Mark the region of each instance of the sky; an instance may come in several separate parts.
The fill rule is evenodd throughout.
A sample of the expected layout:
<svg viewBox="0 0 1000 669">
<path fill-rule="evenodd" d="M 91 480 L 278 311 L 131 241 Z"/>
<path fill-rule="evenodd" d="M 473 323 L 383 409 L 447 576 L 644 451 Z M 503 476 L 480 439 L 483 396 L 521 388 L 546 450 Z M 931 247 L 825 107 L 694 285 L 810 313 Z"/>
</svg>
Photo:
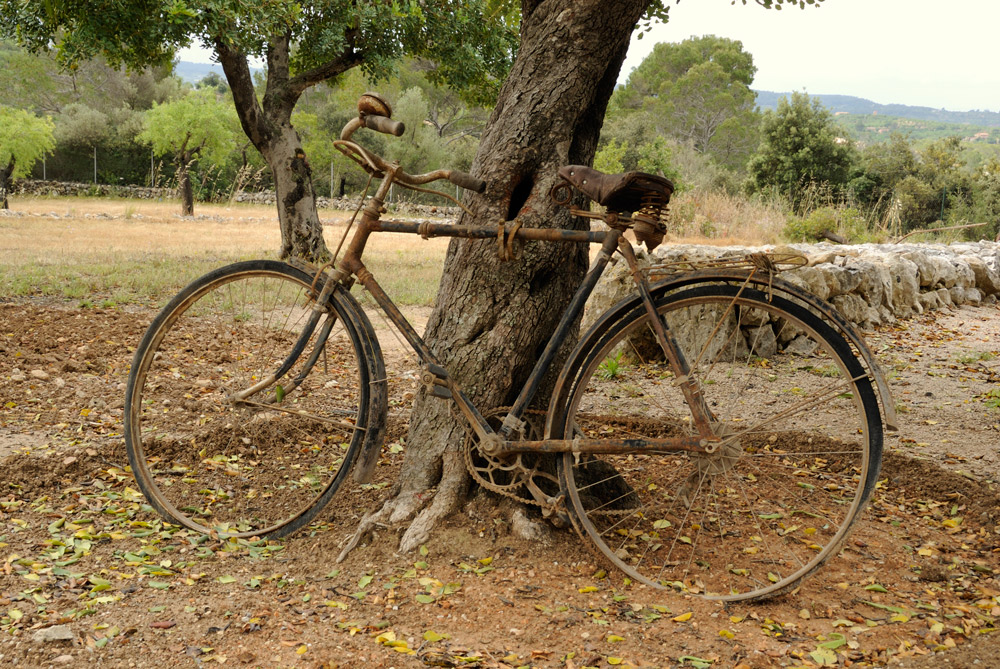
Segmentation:
<svg viewBox="0 0 1000 669">
<path fill-rule="evenodd" d="M 780 92 L 804 91 L 812 95 L 838 94 L 862 97 L 884 105 L 896 103 L 961 111 L 980 109 L 1000 112 L 1000 3 L 996 0 L 825 0 L 819 7 L 764 9 L 751 0 L 731 4 L 731 0 L 683 0 L 669 7 L 670 20 L 632 43 L 620 78 L 622 84 L 657 42 L 679 42 L 691 36 L 714 35 L 741 41 L 745 50 L 752 55 L 758 71 L 752 89 Z"/>
<path fill-rule="evenodd" d="M 689 37 L 712 34 L 741 41 L 758 68 L 753 89 L 779 92 L 804 91 L 812 95 L 839 94 L 861 97 L 883 104 L 903 104 L 963 111 L 978 109 L 1000 111 L 1000 0 L 826 0 L 818 7 L 766 10 L 751 0 L 731 4 L 731 0 L 683 0 L 670 6 L 670 22 L 656 26 L 640 40 L 633 38 L 620 80 L 622 84 L 657 42 L 678 42 Z M 210 63 L 210 53 L 200 49 L 185 49 L 179 53 L 181 60 Z"/>
</svg>

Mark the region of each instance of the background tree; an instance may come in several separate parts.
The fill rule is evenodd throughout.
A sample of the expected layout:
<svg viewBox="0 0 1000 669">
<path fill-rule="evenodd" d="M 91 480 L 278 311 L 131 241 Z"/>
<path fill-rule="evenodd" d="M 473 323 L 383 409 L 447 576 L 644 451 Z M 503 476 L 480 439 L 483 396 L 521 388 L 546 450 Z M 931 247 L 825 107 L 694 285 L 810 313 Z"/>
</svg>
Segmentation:
<svg viewBox="0 0 1000 669">
<path fill-rule="evenodd" d="M 751 55 L 743 50 L 742 42 L 713 36 L 686 39 L 679 43 L 659 43 L 630 75 L 626 84 L 616 92 L 612 102 L 611 118 L 615 120 L 641 113 L 642 123 L 656 136 L 664 134 L 691 145 L 696 151 L 711 155 L 721 164 L 731 169 L 740 169 L 757 144 L 756 94 L 750 89 L 756 70 Z"/>
<path fill-rule="evenodd" d="M 5 104 L 39 113 L 55 115 L 61 113 L 68 105 L 76 103 L 107 113 L 124 107 L 139 111 L 147 110 L 154 102 L 160 102 L 177 94 L 180 82 L 172 76 L 172 64 L 130 71 L 123 67 L 111 67 L 104 58 L 98 57 L 77 63 L 71 68 L 62 68 L 53 52 L 30 53 L 12 42 L 0 40 L 0 90 L 4 91 Z"/>
<path fill-rule="evenodd" d="M 53 122 L 47 118 L 40 118 L 26 111 L 0 105 L 0 208 L 5 209 L 9 208 L 8 193 L 10 179 L 26 175 L 36 161 L 40 159 L 54 147 Z"/>
<path fill-rule="evenodd" d="M 234 0 L 150 0 L 140 3 L 118 3 L 93 11 L 90 6 L 64 0 L 41 3 L 0 0 L 0 37 L 13 36 L 33 50 L 45 50 L 55 45 L 65 65 L 103 54 L 111 64 L 124 63 L 135 66 L 168 63 L 176 49 L 196 39 L 213 50 L 224 70 L 243 130 L 270 167 L 277 196 L 282 238 L 281 256 L 322 257 L 328 255 L 317 213 L 308 161 L 298 157 L 303 145 L 290 119 L 300 97 L 312 87 L 360 66 L 373 75 L 388 73 L 403 52 L 438 63 L 429 78 L 434 81 L 451 83 L 471 96 L 490 96 L 509 63 L 514 43 L 503 1 L 477 0 L 461 3 L 438 0 L 387 4 L 378 0 L 307 0 L 296 3 L 245 3 Z M 261 57 L 266 63 L 266 82 L 259 96 L 249 66 L 250 57 Z"/>
<path fill-rule="evenodd" d="M 159 105 L 155 105 L 145 114 L 145 127 L 138 139 L 150 145 L 156 154 L 170 156 L 176 168 L 176 177 L 182 205 L 182 215 L 193 216 L 193 190 L 190 175 L 192 164 L 200 158 L 210 161 L 224 161 L 232 154 L 234 145 L 238 143 L 239 134 L 238 123 L 231 105 L 219 100 L 213 88 L 207 88 Z"/>
<path fill-rule="evenodd" d="M 749 187 L 755 191 L 774 189 L 788 197 L 795 206 L 799 204 L 806 189 L 814 184 L 825 184 L 836 190 L 847 184 L 855 154 L 850 142 L 837 136 L 844 131 L 834 124 L 831 113 L 816 100 L 804 93 L 794 92 L 791 99 L 782 96 L 775 111 L 769 110 L 764 113 L 761 128 L 761 144 L 749 164 Z"/>
</svg>

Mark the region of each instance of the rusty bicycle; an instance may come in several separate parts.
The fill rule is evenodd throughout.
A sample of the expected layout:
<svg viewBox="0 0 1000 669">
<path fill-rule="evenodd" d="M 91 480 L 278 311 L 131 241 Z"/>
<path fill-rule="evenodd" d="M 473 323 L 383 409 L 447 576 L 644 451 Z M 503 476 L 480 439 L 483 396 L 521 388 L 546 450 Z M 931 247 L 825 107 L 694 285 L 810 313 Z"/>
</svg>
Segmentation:
<svg viewBox="0 0 1000 669">
<path fill-rule="evenodd" d="M 565 166 L 552 196 L 575 214 L 604 222 L 587 230 L 525 228 L 509 222 L 496 227 L 383 220 L 383 203 L 392 185 L 420 190 L 440 179 L 477 192 L 485 185 L 471 175 L 445 170 L 412 175 L 351 140 L 361 127 L 398 135 L 402 129 L 383 100 L 369 93 L 334 145 L 378 181 L 345 252 L 333 267 L 263 260 L 236 263 L 211 272 L 186 287 L 156 317 L 136 350 L 126 393 L 126 444 L 132 472 L 151 505 L 169 521 L 194 531 L 241 537 L 283 536 L 315 520 L 352 471 L 359 482 L 369 480 L 382 446 L 388 405 L 386 371 L 379 343 L 368 317 L 350 290 L 356 282 L 375 300 L 419 357 L 421 390 L 451 403 L 469 426 L 464 455 L 472 478 L 494 492 L 524 499 L 555 519 L 567 519 L 608 561 L 642 584 L 725 600 L 757 599 L 789 590 L 836 553 L 873 492 L 880 467 L 884 426 L 895 427 L 895 414 L 882 374 L 862 338 L 834 309 L 779 275 L 802 262 L 797 256 L 759 253 L 706 264 L 640 264 L 626 231 L 652 249 L 663 239 L 671 182 L 642 172 L 608 176 L 585 166 Z M 381 287 L 362 259 L 369 236 L 383 232 L 493 240 L 502 247 L 514 239 L 530 243 L 599 244 L 601 248 L 514 404 L 498 413 L 478 410 Z M 546 408 L 531 408 L 541 381 L 613 256 L 624 259 L 636 290 L 596 318 L 565 360 Z"/>
</svg>

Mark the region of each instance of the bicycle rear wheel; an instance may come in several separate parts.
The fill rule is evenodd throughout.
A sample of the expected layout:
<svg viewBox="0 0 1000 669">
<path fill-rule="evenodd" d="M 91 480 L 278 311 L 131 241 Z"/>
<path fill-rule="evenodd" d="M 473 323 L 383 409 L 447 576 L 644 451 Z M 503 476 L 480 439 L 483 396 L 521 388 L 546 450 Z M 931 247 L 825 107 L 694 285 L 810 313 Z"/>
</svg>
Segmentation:
<svg viewBox="0 0 1000 669">
<path fill-rule="evenodd" d="M 251 261 L 223 267 L 196 280 L 173 299 L 154 320 L 135 353 L 126 394 L 126 441 L 128 457 L 138 484 L 155 509 L 172 522 L 194 530 L 241 537 L 286 535 L 309 522 L 329 501 L 346 476 L 366 439 L 381 440 L 386 410 L 385 376 L 381 353 L 368 320 L 346 290 L 337 288 L 308 338 L 302 336 L 313 312 L 312 276 L 281 262 Z"/>
<path fill-rule="evenodd" d="M 869 380 L 845 339 L 801 304 L 739 285 L 706 284 L 653 295 L 658 311 L 669 327 L 703 393 L 722 443 L 714 455 L 674 452 L 579 457 L 568 453 L 561 459 L 561 473 L 577 529 L 626 574 L 646 584 L 724 600 L 758 599 L 789 590 L 836 553 L 873 489 L 881 462 L 882 428 L 878 404 Z M 550 418 L 551 436 L 646 438 L 695 434 L 690 411 L 656 341 L 642 303 L 636 298 L 633 305 L 597 322 L 570 357 Z"/>
</svg>

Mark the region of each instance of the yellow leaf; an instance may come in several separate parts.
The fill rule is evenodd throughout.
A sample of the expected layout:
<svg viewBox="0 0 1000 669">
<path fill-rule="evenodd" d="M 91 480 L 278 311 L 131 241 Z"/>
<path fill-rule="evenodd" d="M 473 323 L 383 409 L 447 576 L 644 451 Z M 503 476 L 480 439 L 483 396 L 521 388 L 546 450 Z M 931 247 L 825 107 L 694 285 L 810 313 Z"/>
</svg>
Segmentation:
<svg viewBox="0 0 1000 669">
<path fill-rule="evenodd" d="M 693 612 L 688 612 L 677 616 L 672 619 L 675 622 L 685 622 L 691 619 L 693 615 Z"/>
<path fill-rule="evenodd" d="M 722 628 L 719 632 L 719 636 L 723 638 L 731 640 L 735 638 L 735 634 L 730 631 Z"/>
<path fill-rule="evenodd" d="M 610 643 L 614 643 L 622 641 L 624 641 L 624 637 L 612 634 L 607 637 L 607 641 Z"/>
<path fill-rule="evenodd" d="M 587 587 L 580 588 L 579 591 L 581 593 L 589 593 L 598 591 L 598 588 L 595 586 L 585 586 Z"/>
<path fill-rule="evenodd" d="M 296 651 L 297 655 L 302 655 L 306 653 L 308 649 L 306 645 L 304 644 L 298 647 Z"/>
<path fill-rule="evenodd" d="M 623 660 L 622 658 L 616 657 L 608 657 L 607 660 L 610 665 L 618 665 L 622 664 Z"/>
<path fill-rule="evenodd" d="M 438 642 L 448 637 L 430 630 L 426 630 L 423 635 L 424 640 L 431 642 Z"/>
<path fill-rule="evenodd" d="M 744 616 L 740 616 L 734 615 L 729 618 L 732 623 L 738 623 L 742 622 L 745 618 Z"/>
</svg>

